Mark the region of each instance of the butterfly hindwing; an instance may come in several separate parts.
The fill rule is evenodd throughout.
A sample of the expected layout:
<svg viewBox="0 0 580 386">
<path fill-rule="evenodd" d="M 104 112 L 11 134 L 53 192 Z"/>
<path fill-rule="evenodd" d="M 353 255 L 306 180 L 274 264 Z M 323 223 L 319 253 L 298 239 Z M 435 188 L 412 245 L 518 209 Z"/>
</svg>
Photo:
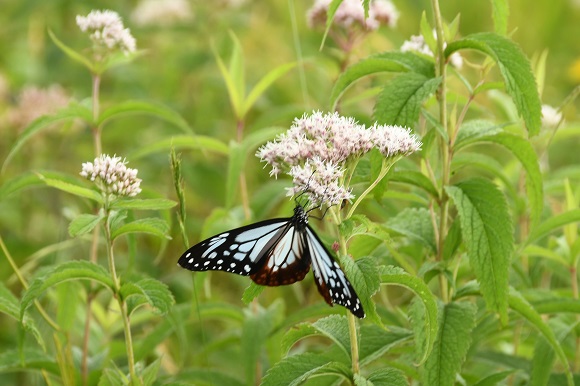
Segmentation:
<svg viewBox="0 0 580 386">
<path fill-rule="evenodd" d="M 263 251 L 263 257 L 260 258 L 259 268 L 251 276 L 252 280 L 258 284 L 263 285 L 274 286 L 290 284 L 302 280 L 306 275 L 310 269 L 310 260 L 305 252 L 307 248 L 307 241 L 305 233 L 299 230 L 295 221 L 290 221 L 287 226 L 279 230 L 271 240 Z"/>
<path fill-rule="evenodd" d="M 313 230 L 307 225 L 305 232 L 307 239 L 307 244 L 311 261 L 316 284 L 320 293 L 329 305 L 335 303 L 343 306 L 347 308 L 356 316 L 360 318 L 364 318 L 365 314 L 359 299 L 351 284 L 338 264 L 334 260 L 329 252 Z"/>
<path fill-rule="evenodd" d="M 182 267 L 194 271 L 219 270 L 247 276 L 253 273 L 258 267 L 260 259 L 267 244 L 271 242 L 280 230 L 287 226 L 290 218 L 281 218 L 264 221 L 227 231 L 209 238 L 195 245 L 186 251 L 180 258 L 178 264 Z"/>
</svg>

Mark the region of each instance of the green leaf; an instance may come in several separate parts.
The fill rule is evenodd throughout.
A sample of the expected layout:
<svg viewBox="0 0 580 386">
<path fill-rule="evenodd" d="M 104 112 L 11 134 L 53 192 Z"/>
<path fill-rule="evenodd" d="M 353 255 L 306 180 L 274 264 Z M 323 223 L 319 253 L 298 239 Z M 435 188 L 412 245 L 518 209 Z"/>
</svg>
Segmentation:
<svg viewBox="0 0 580 386">
<path fill-rule="evenodd" d="M 177 150 L 182 149 L 208 151 L 223 155 L 227 155 L 229 151 L 228 146 L 222 142 L 214 138 L 206 136 L 196 136 L 188 135 L 186 136 L 175 136 L 161 140 L 159 140 L 149 145 L 140 146 L 138 150 L 131 152 L 128 157 L 133 160 L 153 154 L 162 152 L 167 153 L 173 148 Z"/>
<path fill-rule="evenodd" d="M 530 386 L 542 386 L 547 385 L 551 374 L 553 370 L 553 366 L 556 358 L 554 351 L 549 343 L 542 336 L 536 340 L 531 366 Z M 566 324 L 555 318 L 548 321 L 549 325 L 556 333 L 557 338 L 559 342 L 564 341 L 566 337 L 576 326 Z"/>
<path fill-rule="evenodd" d="M 497 34 L 505 36 L 507 33 L 508 25 L 509 9 L 508 0 L 491 0 L 492 10 L 492 16 L 494 23 L 494 29 Z"/>
<path fill-rule="evenodd" d="M 434 28 L 430 24 L 427 19 L 426 11 L 423 11 L 420 22 L 420 30 L 425 42 L 432 53 L 437 53 L 437 39 L 434 32 Z"/>
<path fill-rule="evenodd" d="M 506 90 L 513 100 L 519 113 L 523 118 L 531 136 L 538 135 L 541 125 L 541 105 L 533 73 L 529 62 L 518 46 L 512 41 L 500 35 L 492 33 L 476 33 L 448 45 L 445 51 L 446 58 L 458 49 L 474 49 L 483 52 L 496 61 L 506 84 Z"/>
<path fill-rule="evenodd" d="M 410 52 L 387 52 L 366 58 L 348 67 L 339 77 L 335 83 L 330 98 L 330 103 L 334 111 L 338 101 L 350 86 L 359 80 L 367 76 L 383 72 L 414 72 L 430 78 L 435 77 L 434 62 Z"/>
<path fill-rule="evenodd" d="M 253 88 L 245 99 L 243 111 L 244 117 L 253 106 L 257 99 L 278 79 L 284 75 L 297 65 L 294 62 L 281 65 L 275 68 L 269 72 L 263 77 L 259 81 Z"/>
<path fill-rule="evenodd" d="M 119 199 L 111 203 L 110 208 L 113 209 L 144 210 L 164 210 L 169 209 L 177 205 L 176 201 L 166 199 L 158 198 L 156 199 Z"/>
<path fill-rule="evenodd" d="M 381 357 L 387 352 L 396 346 L 401 345 L 409 341 L 413 336 L 411 331 L 395 327 L 390 327 L 386 330 L 376 325 L 362 325 L 360 328 L 360 345 L 359 356 L 361 366 L 364 366 Z"/>
<path fill-rule="evenodd" d="M 509 305 L 511 309 L 517 312 L 528 321 L 531 325 L 537 329 L 551 346 L 564 368 L 567 381 L 569 386 L 574 386 L 574 383 L 566 355 L 558 341 L 554 333 L 534 308 L 515 290 L 511 287 L 509 297 Z"/>
<path fill-rule="evenodd" d="M 423 330 L 426 336 L 425 350 L 419 364 L 423 364 L 431 353 L 437 335 L 438 327 L 438 307 L 434 296 L 427 285 L 419 278 L 408 274 L 400 268 L 392 266 L 387 266 L 382 268 L 381 277 L 381 283 L 400 286 L 407 288 L 412 291 L 418 296 L 424 307 L 425 311 L 425 325 Z"/>
<path fill-rule="evenodd" d="M 433 184 L 430 179 L 423 174 L 419 172 L 408 170 L 403 171 L 397 171 L 387 174 L 389 182 L 395 182 L 408 184 L 413 185 L 422 189 L 429 193 L 432 197 L 437 198 L 439 194 L 437 190 Z"/>
<path fill-rule="evenodd" d="M 141 377 L 143 380 L 143 385 L 146 386 L 150 386 L 154 384 L 154 383 L 157 379 L 157 375 L 159 371 L 161 363 L 161 357 L 159 357 L 145 368 L 142 372 Z"/>
<path fill-rule="evenodd" d="M 340 5 L 343 1 L 344 0 L 332 0 L 328 7 L 326 14 L 326 23 L 325 30 L 321 43 L 319 50 L 321 51 L 324 46 L 325 41 L 330 30 L 336 13 Z"/>
<path fill-rule="evenodd" d="M 97 71 L 92 61 L 74 50 L 66 45 L 56 37 L 52 31 L 48 28 L 48 33 L 52 41 L 70 58 L 86 67 L 92 74 Z"/>
<path fill-rule="evenodd" d="M 36 370 L 44 370 L 53 375 L 61 376 L 58 364 L 54 360 L 54 359 L 41 351 L 35 349 L 25 348 L 22 350 L 3 350 L 0 354 L 0 372 L 4 373 L 27 370 L 29 371 Z"/>
<path fill-rule="evenodd" d="M 407 378 L 405 376 L 400 370 L 391 368 L 381 368 L 371 373 L 367 378 L 367 382 L 372 386 L 408 386 Z M 355 385 L 356 383 L 356 377 L 355 379 Z"/>
<path fill-rule="evenodd" d="M 100 193 L 94 190 L 82 187 L 82 186 L 70 183 L 63 180 L 55 179 L 51 178 L 47 178 L 39 174 L 38 177 L 47 185 L 68 193 L 81 197 L 84 197 L 90 199 L 99 203 L 103 203 L 104 199 Z"/>
<path fill-rule="evenodd" d="M 408 208 L 402 210 L 394 217 L 390 218 L 386 225 L 390 229 L 409 238 L 422 244 L 433 252 L 436 251 L 435 238 L 431 216 L 428 209 L 424 208 Z"/>
<path fill-rule="evenodd" d="M 42 116 L 33 121 L 30 125 L 25 128 L 19 136 L 15 144 L 11 146 L 10 151 L 3 163 L 1 172 L 3 173 L 5 169 L 11 160 L 24 144 L 35 134 L 36 134 L 42 130 L 50 127 L 60 121 L 67 120 L 72 120 L 79 117 L 87 122 L 92 122 L 92 112 L 84 106 L 76 103 L 72 103 L 66 107 L 59 110 L 54 115 Z"/>
<path fill-rule="evenodd" d="M 376 312 L 376 304 L 370 299 L 380 288 L 380 280 L 377 268 L 374 259 L 370 257 L 359 258 L 355 261 L 347 257 L 340 260 L 345 273 L 356 292 L 361 302 L 362 307 L 367 317 L 371 320 L 378 324 L 382 324 L 380 318 Z"/>
<path fill-rule="evenodd" d="M 135 100 L 129 100 L 114 105 L 104 110 L 99 117 L 97 124 L 102 125 L 112 119 L 129 115 L 138 114 L 148 114 L 164 120 L 174 125 L 186 134 L 192 134 L 193 130 L 181 115 L 168 107 L 158 103 Z"/>
<path fill-rule="evenodd" d="M 536 311 L 542 314 L 563 313 L 575 313 L 580 314 L 580 300 L 569 298 L 555 297 L 557 298 L 552 298 L 544 299 L 537 301 L 533 301 L 533 306 Z"/>
<path fill-rule="evenodd" d="M 243 73 L 240 77 L 240 71 L 243 71 L 243 59 L 241 56 L 241 48 L 238 41 L 233 34 L 231 36 L 234 43 L 234 46 L 232 50 L 232 56 L 230 62 L 230 68 L 228 69 L 219 55 L 214 48 L 214 56 L 218 65 L 218 67 L 226 85 L 231 104 L 237 119 L 243 118 L 242 110 L 242 106 L 244 98 L 243 87 Z M 240 87 L 240 82 L 242 82 L 242 87 Z M 232 69 L 235 73 L 231 73 Z"/>
<path fill-rule="evenodd" d="M 311 377 L 318 375 L 333 375 L 348 379 L 352 379 L 352 372 L 348 366 L 340 362 L 336 362 L 322 354 L 308 353 L 304 353 L 287 357 L 278 362 L 269 369 L 262 381 L 261 386 L 277 386 L 281 385 L 292 386 L 296 386 L 300 385 Z"/>
<path fill-rule="evenodd" d="M 280 300 L 275 302 L 267 309 L 254 314 L 249 315 L 245 320 L 242 328 L 241 343 L 241 349 L 243 353 L 243 360 L 246 376 L 246 384 L 251 385 L 255 384 L 256 368 L 256 363 L 259 363 L 260 354 L 267 339 L 273 330 L 277 321 L 282 319 L 283 308 L 283 304 Z"/>
<path fill-rule="evenodd" d="M 114 284 L 108 272 L 101 266 L 85 261 L 71 261 L 59 264 L 53 266 L 40 277 L 35 279 L 30 285 L 28 289 L 23 294 L 20 306 L 20 318 L 22 319 L 26 310 L 32 303 L 37 298 L 47 289 L 57 284 L 70 280 L 91 280 L 101 284 L 107 288 L 114 289 Z"/>
<path fill-rule="evenodd" d="M 374 117 L 379 124 L 397 125 L 408 127 L 413 127 L 418 120 L 422 105 L 425 100 L 436 91 L 441 81 L 441 77 L 433 78 L 429 78 L 417 73 L 405 73 L 393 79 L 386 84 L 378 98 L 374 110 Z"/>
<path fill-rule="evenodd" d="M 558 215 L 551 217 L 545 221 L 534 228 L 530 233 L 525 243 L 527 245 L 539 240 L 549 234 L 555 230 L 564 226 L 568 224 L 580 221 L 580 209 L 573 209 L 575 210 L 570 210 Z"/>
<path fill-rule="evenodd" d="M 511 375 L 515 372 L 514 370 L 510 370 L 508 371 L 504 371 L 493 374 L 486 377 L 477 382 L 474 386 L 495 386 L 506 378 Z"/>
<path fill-rule="evenodd" d="M 123 225 L 113 231 L 111 236 L 113 240 L 120 236 L 124 234 L 133 233 L 147 233 L 161 238 L 165 238 L 170 239 L 169 234 L 168 236 L 169 227 L 166 221 L 159 218 L 146 218 L 133 221 Z"/>
<path fill-rule="evenodd" d="M 56 300 L 57 304 L 66 304 L 66 307 L 57 307 L 57 317 L 56 321 L 62 330 L 67 333 L 71 332 L 75 326 L 76 317 L 78 308 L 81 305 L 80 300 L 81 300 L 80 295 L 84 292 L 79 283 L 71 281 L 66 281 L 56 286 L 56 293 L 57 297 Z"/>
<path fill-rule="evenodd" d="M 287 353 L 292 347 L 295 344 L 300 340 L 312 336 L 319 335 L 319 331 L 310 323 L 302 323 L 291 327 L 284 335 L 281 344 L 281 348 L 283 353 Z"/>
<path fill-rule="evenodd" d="M 259 285 L 253 282 L 250 283 L 250 284 L 244 291 L 242 298 L 243 303 L 247 305 L 250 303 L 262 293 L 265 288 L 265 286 Z"/>
<path fill-rule="evenodd" d="M 485 139 L 503 132 L 504 123 L 499 125 L 487 120 L 479 119 L 475 119 L 466 121 L 462 124 L 459 131 L 454 145 L 454 149 L 456 152 L 467 146 L 475 144 Z"/>
<path fill-rule="evenodd" d="M 489 309 L 499 313 L 502 323 L 507 323 L 507 317 L 508 273 L 514 240 L 512 222 L 504 196 L 491 181 L 480 178 L 474 178 L 446 188 L 447 192 L 454 203 L 459 215 L 463 239 L 469 256 L 471 266 L 481 287 L 481 291 Z"/>
<path fill-rule="evenodd" d="M 442 256 L 444 261 L 452 258 L 462 242 L 461 233 L 460 219 L 455 219 L 455 220 L 448 231 L 444 241 L 443 250 Z"/>
<path fill-rule="evenodd" d="M 247 386 L 247 384 L 225 373 L 222 369 L 216 370 L 205 368 L 195 368 L 187 367 L 186 370 L 179 371 L 178 374 L 173 377 L 174 381 L 170 384 L 174 386 L 207 385 L 213 385 L 242 386 Z M 176 382 L 184 382 L 182 383 L 174 383 Z"/>
<path fill-rule="evenodd" d="M 96 227 L 103 218 L 103 214 L 99 212 L 99 215 L 82 214 L 73 219 L 69 225 L 68 230 L 70 236 L 73 237 L 81 236 L 90 232 Z"/>
<path fill-rule="evenodd" d="M 454 302 L 443 305 L 440 314 L 439 329 L 433 350 L 425 364 L 423 378 L 425 384 L 436 386 L 454 385 L 457 373 L 460 371 L 466 355 L 471 343 L 471 335 L 475 324 L 476 308 L 473 304 L 465 302 Z"/>
<path fill-rule="evenodd" d="M 123 283 L 120 290 L 121 296 L 125 299 L 136 296 L 153 307 L 159 314 L 167 314 L 175 302 L 172 293 L 164 283 L 152 278 L 147 278 L 134 282 Z M 143 303 L 135 304 L 137 306 Z M 134 307 L 131 311 L 135 309 Z"/>
<path fill-rule="evenodd" d="M 336 344 L 350 361 L 350 340 L 348 323 L 346 316 L 338 315 L 330 315 L 330 316 L 320 319 L 311 324 L 317 330 L 315 331 L 332 340 Z"/>
</svg>

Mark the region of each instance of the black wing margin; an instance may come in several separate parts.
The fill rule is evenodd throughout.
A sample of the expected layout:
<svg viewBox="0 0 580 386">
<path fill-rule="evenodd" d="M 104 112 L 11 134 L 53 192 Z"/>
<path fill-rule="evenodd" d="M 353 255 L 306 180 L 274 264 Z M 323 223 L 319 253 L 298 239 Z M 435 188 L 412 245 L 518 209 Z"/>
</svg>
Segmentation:
<svg viewBox="0 0 580 386">
<path fill-rule="evenodd" d="M 313 230 L 308 225 L 305 230 L 308 241 L 307 246 L 312 263 L 312 267 L 316 284 L 320 293 L 329 305 L 335 303 L 343 306 L 350 310 L 353 314 L 359 318 L 364 318 L 365 314 L 358 296 L 339 265 L 334 260 L 329 252 Z"/>
</svg>

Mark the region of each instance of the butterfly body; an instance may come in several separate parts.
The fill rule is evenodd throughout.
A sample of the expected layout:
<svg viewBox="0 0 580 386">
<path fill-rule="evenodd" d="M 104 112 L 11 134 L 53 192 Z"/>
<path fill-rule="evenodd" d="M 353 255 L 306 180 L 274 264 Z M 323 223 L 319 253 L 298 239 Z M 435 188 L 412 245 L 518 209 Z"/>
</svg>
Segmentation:
<svg viewBox="0 0 580 386">
<path fill-rule="evenodd" d="M 193 246 L 182 255 L 178 262 L 181 267 L 194 271 L 218 270 L 251 277 L 253 281 L 260 285 L 275 286 L 291 284 L 304 279 L 312 264 L 316 284 L 320 293 L 328 304 L 336 303 L 345 306 L 355 315 L 361 318 L 365 316 L 359 299 L 350 283 L 330 253 L 313 230 L 308 224 L 308 215 L 302 206 L 296 205 L 293 217 L 267 220 L 234 229 L 211 237 Z"/>
</svg>

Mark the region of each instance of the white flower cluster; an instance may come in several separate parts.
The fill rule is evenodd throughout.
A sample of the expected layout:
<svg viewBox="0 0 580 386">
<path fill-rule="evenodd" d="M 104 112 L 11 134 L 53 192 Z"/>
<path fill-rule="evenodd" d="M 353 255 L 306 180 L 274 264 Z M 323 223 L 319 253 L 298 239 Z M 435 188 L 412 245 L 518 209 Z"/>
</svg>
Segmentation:
<svg viewBox="0 0 580 386">
<path fill-rule="evenodd" d="M 337 9 L 333 21 L 337 25 L 344 28 L 349 28 L 354 25 L 358 25 L 367 30 L 375 30 L 379 28 L 382 23 L 392 28 L 396 26 L 399 16 L 399 12 L 390 0 L 375 0 L 370 3 L 368 17 L 365 21 L 364 9 L 361 0 L 344 0 Z M 317 25 L 325 25 L 329 6 L 333 0 L 317 0 L 307 14 L 309 24 L 312 28 Z"/>
<path fill-rule="evenodd" d="M 121 17 L 116 12 L 109 10 L 99 11 L 94 9 L 86 16 L 77 15 L 76 22 L 82 32 L 90 32 L 90 38 L 98 48 L 104 48 L 110 50 L 118 48 L 126 55 L 136 51 L 136 40 L 131 34 L 129 29 L 124 27 Z"/>
<path fill-rule="evenodd" d="M 189 2 L 185 0 L 141 0 L 130 16 L 135 24 L 143 26 L 153 25 L 158 26 L 166 26 L 192 19 L 193 15 Z"/>
<path fill-rule="evenodd" d="M 127 161 L 116 156 L 111 157 L 105 153 L 94 159 L 93 163 L 89 162 L 83 163 L 80 175 L 96 183 L 100 190 L 106 194 L 110 194 L 118 196 L 126 196 L 131 197 L 135 196 L 141 192 L 140 185 L 141 179 L 137 178 L 138 169 L 126 168 Z"/>
<path fill-rule="evenodd" d="M 411 154 L 421 148 L 421 142 L 406 128 L 376 124 L 369 128 L 359 124 L 352 118 L 344 117 L 335 112 L 324 114 L 318 110 L 310 114 L 294 120 L 292 127 L 273 142 L 269 142 L 260 148 L 256 155 L 273 167 L 270 174 L 276 176 L 284 170 L 290 170 L 289 174 L 293 177 L 295 186 L 289 190 L 289 196 L 306 190 L 313 204 L 321 204 L 334 205 L 353 198 L 351 191 L 341 184 L 344 174 L 344 168 L 348 161 L 358 158 L 375 147 L 386 157 Z"/>
<path fill-rule="evenodd" d="M 421 35 L 412 35 L 409 40 L 405 41 L 401 47 L 402 52 L 414 51 L 428 56 L 435 56 L 431 50 L 426 43 L 424 37 Z M 449 58 L 451 65 L 457 69 L 461 69 L 463 65 L 463 59 L 459 52 L 454 52 Z M 443 47 L 446 48 L 446 42 Z M 433 31 L 435 37 L 435 31 Z"/>
</svg>

